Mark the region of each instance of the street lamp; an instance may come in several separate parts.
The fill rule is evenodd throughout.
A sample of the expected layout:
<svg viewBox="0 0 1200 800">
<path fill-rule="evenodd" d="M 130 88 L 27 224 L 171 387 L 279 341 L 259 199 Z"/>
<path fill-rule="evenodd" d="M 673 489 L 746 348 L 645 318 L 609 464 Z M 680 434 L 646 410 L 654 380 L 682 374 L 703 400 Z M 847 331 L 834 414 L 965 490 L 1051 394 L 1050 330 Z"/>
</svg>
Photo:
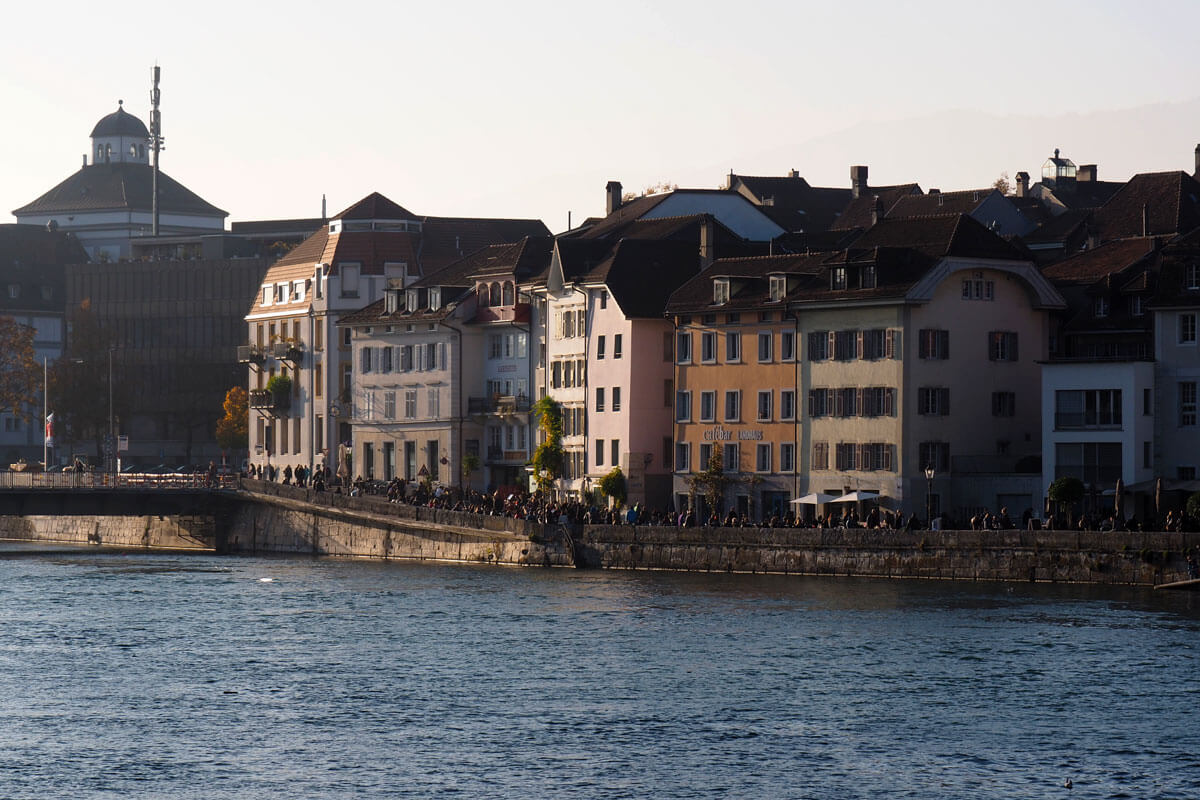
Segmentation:
<svg viewBox="0 0 1200 800">
<path fill-rule="evenodd" d="M 931 465 L 927 465 L 924 470 L 925 476 L 927 480 L 927 494 L 926 501 L 927 523 L 928 527 L 932 530 L 932 483 L 935 476 L 935 468 Z"/>
</svg>

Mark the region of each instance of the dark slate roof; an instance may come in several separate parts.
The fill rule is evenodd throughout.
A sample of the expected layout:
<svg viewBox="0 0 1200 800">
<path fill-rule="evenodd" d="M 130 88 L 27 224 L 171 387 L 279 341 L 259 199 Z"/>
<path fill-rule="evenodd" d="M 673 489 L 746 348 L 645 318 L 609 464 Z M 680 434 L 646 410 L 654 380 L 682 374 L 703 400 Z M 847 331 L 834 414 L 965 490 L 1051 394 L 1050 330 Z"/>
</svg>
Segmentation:
<svg viewBox="0 0 1200 800">
<path fill-rule="evenodd" d="M 419 256 L 423 274 L 440 269 L 479 249 L 492 244 L 517 242 L 525 237 L 549 236 L 550 232 L 541 220 L 529 219 L 495 219 L 475 218 L 423 217 Z"/>
<path fill-rule="evenodd" d="M 996 234 L 981 223 L 966 215 L 957 214 L 904 219 L 883 219 L 850 244 L 850 250 L 867 250 L 877 248 L 909 248 L 921 251 L 936 258 L 951 256 L 1019 260 L 1026 260 L 1029 256 L 1014 244 Z"/>
<path fill-rule="evenodd" d="M 1057 286 L 1080 285 L 1089 285 L 1109 275 L 1120 273 L 1154 254 L 1154 239 L 1135 238 L 1109 242 L 1042 268 L 1043 275 Z"/>
<path fill-rule="evenodd" d="M 912 183 L 897 186 L 869 187 L 857 198 L 851 199 L 831 226 L 829 230 L 838 230 L 865 229 L 871 226 L 873 213 L 875 208 L 875 198 L 879 198 L 885 217 L 899 199 L 908 195 L 921 194 L 921 190 L 918 184 Z"/>
<path fill-rule="evenodd" d="M 1094 219 L 1097 229 L 1104 240 L 1143 235 L 1143 207 L 1148 214 L 1148 235 L 1168 235 L 1188 232 L 1200 226 L 1200 184 L 1190 174 L 1180 171 L 1143 173 L 1134 176 L 1096 212 Z"/>
<path fill-rule="evenodd" d="M 792 290 L 789 294 L 798 293 L 802 287 L 811 287 L 813 280 L 824 274 L 830 253 L 806 255 L 780 255 L 719 259 L 698 275 L 689 280 L 672 293 L 666 306 L 667 314 L 686 314 L 708 312 L 736 312 L 762 309 L 769 299 L 769 276 L 782 274 L 802 278 L 790 282 Z M 731 281 L 731 294 L 729 302 L 718 306 L 713 304 L 713 278 L 741 279 Z"/>
<path fill-rule="evenodd" d="M 353 220 L 417 220 L 418 217 L 378 192 L 373 192 L 338 214 L 333 215 L 332 219 Z"/>
<path fill-rule="evenodd" d="M 123 106 L 119 104 L 117 111 L 104 116 L 98 121 L 90 135 L 92 138 L 118 136 L 134 136 L 149 139 L 149 132 L 145 124 L 138 118 L 124 111 Z"/>
<path fill-rule="evenodd" d="M 695 243 L 669 240 L 653 241 L 625 239 L 618 242 L 611 255 L 587 276 L 587 280 L 602 279 L 617 304 L 628 318 L 662 318 L 669 295 L 697 273 L 700 267 L 699 253 Z"/>
<path fill-rule="evenodd" d="M 134 210 L 150 212 L 152 205 L 152 167 L 147 164 L 125 163 L 103 163 L 86 166 L 34 201 L 12 212 L 14 215 L 51 214 L 105 210 Z M 162 212 L 225 217 L 228 213 L 213 206 L 160 170 L 159 175 L 159 204 Z"/>
<path fill-rule="evenodd" d="M 730 186 L 736 189 L 739 185 L 746 189 L 763 212 L 788 232 L 816 233 L 828 230 L 851 199 L 851 189 L 845 188 L 812 187 L 803 177 L 743 176 L 730 174 Z"/>
</svg>

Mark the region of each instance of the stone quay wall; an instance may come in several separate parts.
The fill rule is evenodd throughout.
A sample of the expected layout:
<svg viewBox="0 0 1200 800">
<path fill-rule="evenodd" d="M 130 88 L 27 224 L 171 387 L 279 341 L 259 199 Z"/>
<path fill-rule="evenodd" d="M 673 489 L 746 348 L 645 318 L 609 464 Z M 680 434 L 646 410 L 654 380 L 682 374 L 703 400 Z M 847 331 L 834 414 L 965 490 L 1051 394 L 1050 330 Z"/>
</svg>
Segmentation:
<svg viewBox="0 0 1200 800">
<path fill-rule="evenodd" d="M 527 521 L 389 503 L 383 497 L 356 497 L 255 481 L 244 481 L 240 490 L 219 492 L 185 505 L 186 513 L 130 513 L 113 502 L 100 513 L 83 501 L 72 515 L 64 495 L 61 514 L 47 514 L 29 504 L 0 512 L 0 540 L 157 549 L 195 549 L 229 553 L 279 554 L 591 568 L 1004 581 L 1041 581 L 1152 586 L 1188 578 L 1186 554 L 1200 555 L 1200 533 L 1035 531 L 888 531 L 855 529 L 680 528 L 667 526 L 600 526 L 542 525 Z"/>
<path fill-rule="evenodd" d="M 209 514 L 168 515 L 55 515 L 38 514 L 21 516 L 0 515 L 0 539 L 45 544 L 97 545 L 121 548 L 176 549 L 211 551 L 217 548 L 218 536 L 216 516 Z"/>
</svg>

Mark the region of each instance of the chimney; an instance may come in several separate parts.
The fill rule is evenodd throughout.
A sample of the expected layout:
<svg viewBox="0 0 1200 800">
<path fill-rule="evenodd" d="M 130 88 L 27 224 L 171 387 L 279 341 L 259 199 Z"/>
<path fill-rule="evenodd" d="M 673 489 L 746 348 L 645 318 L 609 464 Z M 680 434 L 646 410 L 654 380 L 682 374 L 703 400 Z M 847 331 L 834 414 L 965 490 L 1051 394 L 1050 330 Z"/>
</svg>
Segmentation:
<svg viewBox="0 0 1200 800">
<path fill-rule="evenodd" d="M 85 167 L 87 166 L 87 159 L 88 157 L 86 153 L 82 155 L 82 166 Z M 1200 145 L 1197 149 L 1198 152 L 1197 157 L 1198 161 L 1200 161 Z"/>
<path fill-rule="evenodd" d="M 1016 196 L 1022 198 L 1028 195 L 1030 175 L 1026 172 L 1022 171 L 1016 173 L 1015 182 L 1016 180 Z"/>
<path fill-rule="evenodd" d="M 1097 165 L 1092 164 L 1080 165 L 1077 169 L 1077 173 L 1076 177 L 1077 183 L 1090 182 L 1095 182 L 1097 179 Z"/>
<path fill-rule="evenodd" d="M 606 186 L 606 216 L 615 212 L 622 205 L 622 186 L 620 182 L 616 181 L 609 181 Z"/>
<path fill-rule="evenodd" d="M 328 221 L 327 212 L 326 196 L 323 192 L 321 200 L 321 217 L 323 221 Z"/>
<path fill-rule="evenodd" d="M 1149 236 L 1149 211 L 1148 204 L 1143 204 L 1142 209 L 1142 237 Z"/>
<path fill-rule="evenodd" d="M 799 176 L 798 170 L 794 169 L 790 169 L 787 177 L 792 178 L 798 178 Z M 1200 151 L 1200 146 L 1198 146 L 1198 151 Z"/>
<path fill-rule="evenodd" d="M 850 170 L 852 198 L 856 199 L 863 195 L 868 189 L 868 166 L 852 166 Z"/>
<path fill-rule="evenodd" d="M 871 219 L 872 225 L 878 224 L 884 217 L 884 213 L 883 204 L 879 196 L 874 196 L 873 201 L 873 205 Z"/>
<path fill-rule="evenodd" d="M 700 231 L 700 240 L 699 251 L 701 263 L 701 269 L 704 269 L 711 265 L 715 259 L 715 231 L 714 218 L 710 215 L 705 214 Z"/>
</svg>

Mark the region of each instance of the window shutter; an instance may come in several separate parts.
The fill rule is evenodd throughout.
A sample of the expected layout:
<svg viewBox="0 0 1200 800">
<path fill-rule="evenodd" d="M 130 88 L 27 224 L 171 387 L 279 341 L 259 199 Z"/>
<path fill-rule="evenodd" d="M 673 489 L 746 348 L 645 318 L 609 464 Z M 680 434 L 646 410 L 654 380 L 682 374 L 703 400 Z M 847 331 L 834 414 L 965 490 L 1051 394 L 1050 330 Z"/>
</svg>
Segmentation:
<svg viewBox="0 0 1200 800">
<path fill-rule="evenodd" d="M 896 359 L 895 336 L 895 331 L 889 328 L 885 333 L 885 351 L 884 355 L 886 359 Z"/>
<path fill-rule="evenodd" d="M 829 331 L 827 337 L 827 351 L 826 358 L 833 359 L 837 358 L 836 341 L 836 331 Z"/>
<path fill-rule="evenodd" d="M 895 399 L 895 388 L 886 388 L 884 391 L 884 415 L 894 417 L 897 413 Z"/>
<path fill-rule="evenodd" d="M 949 388 L 941 388 L 939 391 L 940 395 L 939 400 L 940 413 L 944 416 L 949 415 L 950 411 Z"/>
<path fill-rule="evenodd" d="M 922 359 L 929 358 L 930 354 L 929 341 L 931 331 L 927 329 L 922 329 L 919 333 L 918 356 Z"/>
<path fill-rule="evenodd" d="M 862 330 L 857 330 L 854 335 L 855 347 L 855 358 L 862 360 L 865 356 L 865 338 L 866 332 Z"/>
<path fill-rule="evenodd" d="M 886 471 L 893 471 L 894 445 L 885 444 L 882 449 L 882 453 L 884 461 L 882 469 Z"/>
<path fill-rule="evenodd" d="M 868 471 L 872 469 L 871 448 L 870 444 L 863 444 L 859 446 L 859 465 L 861 470 Z"/>
<path fill-rule="evenodd" d="M 941 359 L 949 359 L 949 330 L 943 330 L 938 332 L 939 346 L 939 354 Z"/>
<path fill-rule="evenodd" d="M 987 358 L 990 360 L 996 360 L 993 344 L 998 334 L 994 331 L 990 331 L 987 336 Z"/>
</svg>

